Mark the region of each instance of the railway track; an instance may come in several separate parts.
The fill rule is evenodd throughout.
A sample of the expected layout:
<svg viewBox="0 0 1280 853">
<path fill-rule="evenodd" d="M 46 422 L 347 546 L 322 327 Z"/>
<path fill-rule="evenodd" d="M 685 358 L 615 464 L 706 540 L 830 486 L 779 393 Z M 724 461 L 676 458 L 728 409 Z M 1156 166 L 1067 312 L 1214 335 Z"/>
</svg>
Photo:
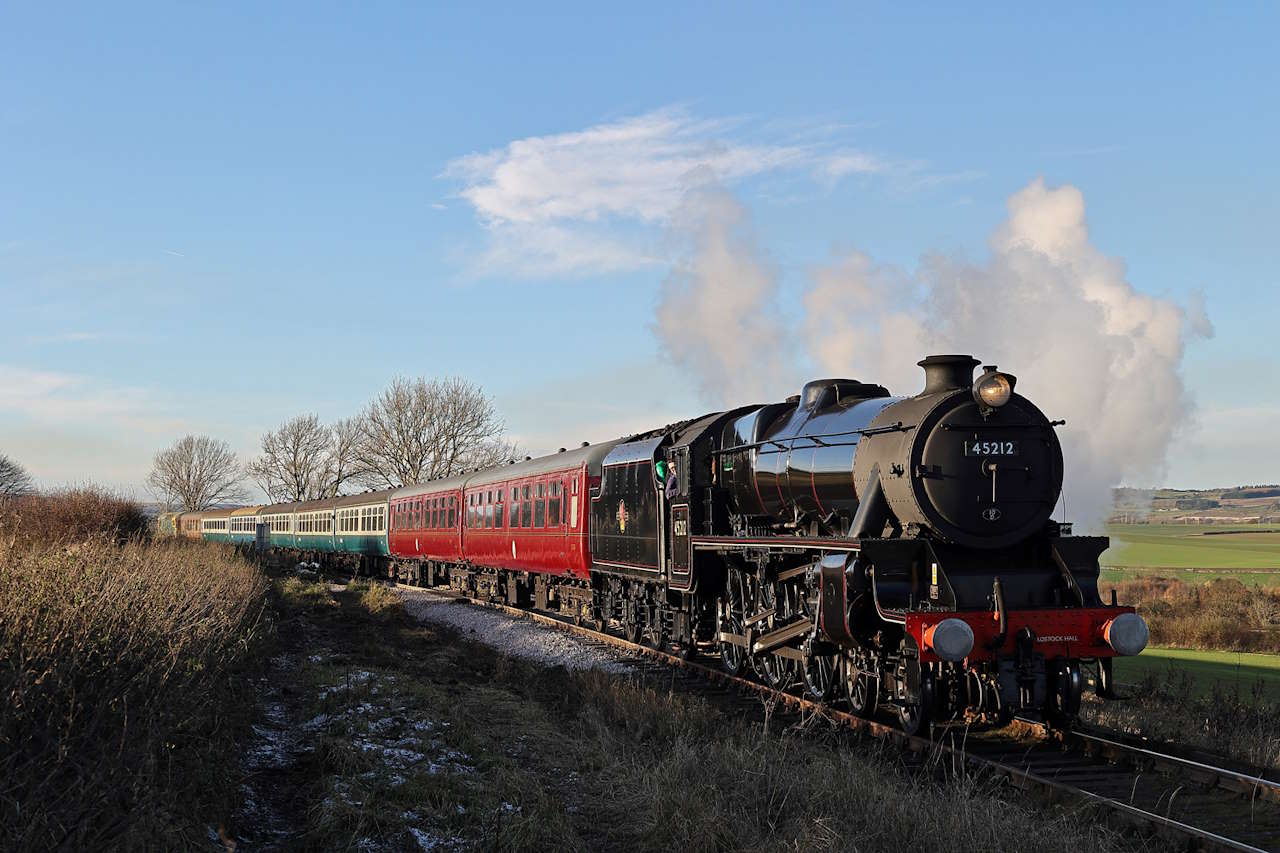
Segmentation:
<svg viewBox="0 0 1280 853">
<path fill-rule="evenodd" d="M 758 711 L 820 717 L 835 725 L 878 738 L 920 758 L 938 756 L 1006 779 L 1015 786 L 1053 802 L 1091 804 L 1115 823 L 1141 828 L 1174 845 L 1171 849 L 1243 851 L 1280 851 L 1280 782 L 1253 774 L 1225 759 L 1106 731 L 1083 730 L 1050 737 L 1041 724 L 1025 720 L 996 731 L 973 730 L 957 725 L 938 727 L 933 740 L 909 736 L 895 727 L 727 673 L 695 657 L 687 659 L 543 613 L 465 596 L 457 591 L 396 584 L 401 588 L 482 606 L 576 636 L 646 661 L 643 674 L 669 673 L 682 689 L 711 692 L 723 698 L 737 696 Z"/>
</svg>

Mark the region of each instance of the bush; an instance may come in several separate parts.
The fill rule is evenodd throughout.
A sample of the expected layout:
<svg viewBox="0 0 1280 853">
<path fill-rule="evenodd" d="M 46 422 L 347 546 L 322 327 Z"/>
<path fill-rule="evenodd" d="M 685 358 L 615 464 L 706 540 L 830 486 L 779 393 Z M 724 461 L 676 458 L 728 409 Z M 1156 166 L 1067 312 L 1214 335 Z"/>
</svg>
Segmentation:
<svg viewBox="0 0 1280 853">
<path fill-rule="evenodd" d="M 1235 579 L 1220 578 L 1201 585 L 1191 585 L 1177 579 L 1147 577 L 1113 584 L 1119 601 L 1134 606 L 1148 620 L 1153 644 L 1185 648 L 1255 652 L 1280 652 L 1280 631 L 1275 624 L 1280 617 L 1280 592 L 1271 589 L 1247 587 Z M 1104 587 L 1104 599 L 1110 595 Z"/>
<path fill-rule="evenodd" d="M 98 486 L 89 485 L 68 488 L 52 492 L 16 497 L 0 502 L 0 527 L 11 537 L 15 537 L 29 545 L 42 543 L 79 541 L 94 536 L 105 536 L 119 541 L 148 536 L 150 529 L 150 520 L 137 502 Z"/>
<path fill-rule="evenodd" d="M 78 543 L 27 547 L 15 537 L 0 537 L 0 705 L 0 849 L 181 849 L 206 844 L 210 821 L 230 812 L 239 731 L 253 705 L 246 697 L 245 672 L 268 628 L 265 576 L 229 549 L 178 542 L 117 544 L 103 537 Z M 110 512 L 91 517 L 85 526 L 101 529 Z M 90 507 L 111 507 L 111 503 L 88 501 Z"/>
</svg>

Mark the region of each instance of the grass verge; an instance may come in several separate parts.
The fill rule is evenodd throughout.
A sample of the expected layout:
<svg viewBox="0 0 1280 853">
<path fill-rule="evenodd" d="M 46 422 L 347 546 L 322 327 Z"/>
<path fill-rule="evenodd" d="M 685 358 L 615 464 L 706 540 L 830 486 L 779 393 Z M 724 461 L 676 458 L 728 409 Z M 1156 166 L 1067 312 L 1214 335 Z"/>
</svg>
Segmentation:
<svg viewBox="0 0 1280 853">
<path fill-rule="evenodd" d="M 296 800 L 310 805 L 300 817 L 301 849 L 406 849 L 718 851 L 1011 849 L 1022 838 L 1044 851 L 1113 850 L 1127 843 L 1079 814 L 1042 811 L 996 782 L 962 775 L 940 784 L 933 775 L 907 772 L 897 756 L 843 734 L 768 731 L 698 697 L 668 692 L 638 680 L 514 661 L 443 626 L 415 623 L 400 607 L 366 586 L 331 594 L 326 587 L 291 582 L 280 588 L 294 636 L 301 638 L 297 719 L 306 739 L 295 778 L 306 781 Z"/>
<path fill-rule="evenodd" d="M 1231 757 L 1257 767 L 1280 767 L 1280 706 L 1261 680 L 1250 685 L 1230 684 L 1216 680 L 1207 682 L 1190 668 L 1165 663 L 1142 671 L 1136 678 L 1118 678 L 1127 683 L 1119 692 L 1129 698 L 1118 701 L 1102 702 L 1089 694 L 1082 706 L 1082 717 L 1086 722 L 1159 740 L 1199 748 L 1214 754 Z"/>
<path fill-rule="evenodd" d="M 1163 648 L 1148 648 L 1140 656 L 1115 659 L 1116 679 L 1122 683 L 1138 683 L 1149 674 L 1162 678 L 1185 677 L 1194 696 L 1205 697 L 1215 691 L 1249 697 L 1256 691 L 1261 699 L 1280 704 L 1280 655 Z"/>
</svg>

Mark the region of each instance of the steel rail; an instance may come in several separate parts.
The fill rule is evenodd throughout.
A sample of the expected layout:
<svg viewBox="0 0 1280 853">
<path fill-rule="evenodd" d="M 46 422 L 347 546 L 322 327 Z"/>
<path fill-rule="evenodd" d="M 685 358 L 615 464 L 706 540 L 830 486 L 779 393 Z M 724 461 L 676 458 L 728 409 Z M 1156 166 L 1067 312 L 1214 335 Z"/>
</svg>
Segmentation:
<svg viewBox="0 0 1280 853">
<path fill-rule="evenodd" d="M 1254 775 L 1153 749 L 1148 747 L 1125 743 L 1093 733 L 1073 731 L 1066 736 L 1085 745 L 1092 744 L 1111 754 L 1124 754 L 1140 757 L 1166 767 L 1189 770 L 1215 785 L 1234 792 L 1248 795 L 1254 798 L 1280 802 L 1280 783 L 1266 778 L 1261 773 Z"/>
<path fill-rule="evenodd" d="M 1192 849 L 1232 851 L 1236 853 L 1268 853 L 1265 849 L 1036 773 L 1029 769 L 980 755 L 960 746 L 907 734 L 892 726 L 872 720 L 687 659 L 534 610 L 470 596 L 454 589 L 423 587 L 392 582 L 397 588 L 419 591 L 443 599 L 470 603 L 553 628 L 691 672 L 714 684 L 734 687 L 897 745 L 913 753 L 936 753 L 954 756 L 967 764 L 1003 777 L 1020 789 L 1041 793 L 1053 801 L 1074 801 L 1094 804 L 1105 808 L 1132 826 L 1150 828 L 1164 835 L 1178 837 Z M 1266 790 L 1264 799 L 1280 801 L 1280 786 L 1269 780 L 1092 735 L 1076 735 L 1082 741 L 1092 742 L 1113 752 L 1123 752 L 1164 763 L 1167 768 L 1193 769 L 1201 773 L 1215 773 L 1217 779 L 1233 779 L 1251 786 L 1247 792 L 1241 786 L 1226 789 L 1238 793 Z"/>
</svg>

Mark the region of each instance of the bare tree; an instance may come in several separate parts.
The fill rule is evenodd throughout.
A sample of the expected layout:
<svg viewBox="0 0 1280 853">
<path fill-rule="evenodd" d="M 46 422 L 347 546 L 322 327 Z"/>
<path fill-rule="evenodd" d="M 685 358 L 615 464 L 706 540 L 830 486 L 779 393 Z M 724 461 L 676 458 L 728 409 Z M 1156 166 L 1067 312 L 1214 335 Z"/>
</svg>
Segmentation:
<svg viewBox="0 0 1280 853">
<path fill-rule="evenodd" d="M 0 498 L 22 496 L 34 492 L 34 485 L 31 476 L 22 466 L 5 455 L 0 453 Z"/>
<path fill-rule="evenodd" d="M 205 436 L 188 435 L 156 454 L 148 482 L 170 506 L 179 507 L 185 511 L 199 511 L 215 505 L 242 502 L 247 499 L 247 493 L 243 486 L 243 472 L 234 452 L 227 443 Z"/>
<path fill-rule="evenodd" d="M 261 441 L 262 454 L 249 463 L 246 470 L 272 501 L 300 501 L 317 499 L 325 485 L 325 467 L 329 449 L 330 433 L 315 414 L 292 418 L 275 430 L 264 434 Z"/>
<path fill-rule="evenodd" d="M 466 453 L 461 461 L 461 468 L 466 469 L 483 469 L 507 463 L 508 461 L 520 459 L 524 452 L 517 442 L 501 437 L 496 437 L 483 442 L 470 452 Z"/>
<path fill-rule="evenodd" d="M 247 471 L 272 501 L 296 501 L 313 500 L 337 496 L 354 471 L 354 449 L 359 427 L 351 420 L 341 421 L 331 427 L 323 425 L 317 416 L 313 414 L 293 418 L 262 438 L 262 454 L 248 464 Z"/>
<path fill-rule="evenodd" d="M 433 380 L 396 378 L 386 390 L 367 407 L 360 419 L 360 435 L 356 455 L 359 479 L 370 487 L 392 487 L 455 474 L 469 466 L 476 467 L 473 459 L 488 445 L 497 453 L 510 449 L 495 443 L 500 441 L 503 427 L 492 402 L 478 386 L 459 378 Z"/>
<path fill-rule="evenodd" d="M 358 450 L 361 437 L 361 427 L 360 418 L 354 417 L 338 421 L 330 427 L 330 445 L 326 468 L 327 487 L 325 497 L 334 497 L 342 493 L 343 487 L 357 478 L 359 473 Z"/>
</svg>

